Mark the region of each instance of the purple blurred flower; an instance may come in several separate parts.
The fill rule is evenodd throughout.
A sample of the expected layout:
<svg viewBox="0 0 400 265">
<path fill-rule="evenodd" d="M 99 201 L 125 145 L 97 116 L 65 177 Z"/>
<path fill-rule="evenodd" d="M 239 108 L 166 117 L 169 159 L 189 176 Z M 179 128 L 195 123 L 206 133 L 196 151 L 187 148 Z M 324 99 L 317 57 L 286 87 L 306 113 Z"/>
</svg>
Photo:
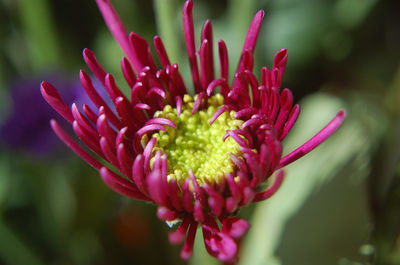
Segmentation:
<svg viewBox="0 0 400 265">
<path fill-rule="evenodd" d="M 253 73 L 253 53 L 264 14 L 261 10 L 254 17 L 245 40 L 239 64 L 231 86 L 228 81 L 228 56 L 224 41 L 218 41 L 220 76 L 215 78 L 212 27 L 210 21 L 206 21 L 202 29 L 200 49 L 196 51 L 192 11 L 193 1 L 186 1 L 183 12 L 184 35 L 191 69 L 195 96 L 190 96 L 179 72 L 177 64 L 171 64 L 160 37 L 154 37 L 154 46 L 163 68 L 158 69 L 147 42 L 134 32 L 128 35 L 118 16 L 108 0 L 97 0 L 98 6 L 110 30 L 127 56 L 121 60 L 122 71 L 131 91 L 129 100 L 121 91 L 116 84 L 112 75 L 106 73 L 90 50 L 85 49 L 83 54 L 85 62 L 107 91 L 116 109 L 115 114 L 93 88 L 91 79 L 83 70 L 79 75 L 83 87 L 98 109 L 83 104 L 82 111 L 76 103 L 70 109 L 53 86 L 44 81 L 41 87 L 42 94 L 49 104 L 71 123 L 75 133 L 92 151 L 126 177 L 121 177 L 104 164 L 85 151 L 64 132 L 56 121 L 52 121 L 52 126 L 57 135 L 74 151 L 99 172 L 106 184 L 115 191 L 128 197 L 158 204 L 158 218 L 170 222 L 181 222 L 177 230 L 170 233 L 170 242 L 175 243 L 185 242 L 181 254 L 182 258 L 187 259 L 191 256 L 197 227 L 202 227 L 206 249 L 213 256 L 225 262 L 236 261 L 237 241 L 249 230 L 248 222 L 235 216 L 237 210 L 250 203 L 267 199 L 275 193 L 282 183 L 284 175 L 282 168 L 305 155 L 327 139 L 343 122 L 346 113 L 342 110 L 317 134 L 297 149 L 282 158 L 282 142 L 296 121 L 300 110 L 299 104 L 293 105 L 293 96 L 289 89 L 280 89 L 287 60 L 287 49 L 278 51 L 271 69 L 263 67 L 260 82 Z M 274 180 L 265 190 L 264 185 L 275 174 Z M 217 87 L 221 88 L 218 94 L 214 91 Z"/>
<path fill-rule="evenodd" d="M 0 125 L 0 136 L 1 142 L 9 148 L 14 149 L 19 149 L 36 156 L 42 156 L 50 154 L 58 144 L 56 138 L 49 125 L 49 119 L 53 117 L 57 113 L 49 106 L 44 102 L 38 89 L 41 79 L 34 77 L 27 77 L 14 81 L 9 88 L 11 92 L 11 108 L 8 115 Z M 84 95 L 81 91 L 81 86 L 79 82 L 74 81 L 59 73 L 54 72 L 45 75 L 48 80 L 57 84 L 59 90 L 66 102 L 71 103 L 79 97 L 79 94 Z"/>
</svg>

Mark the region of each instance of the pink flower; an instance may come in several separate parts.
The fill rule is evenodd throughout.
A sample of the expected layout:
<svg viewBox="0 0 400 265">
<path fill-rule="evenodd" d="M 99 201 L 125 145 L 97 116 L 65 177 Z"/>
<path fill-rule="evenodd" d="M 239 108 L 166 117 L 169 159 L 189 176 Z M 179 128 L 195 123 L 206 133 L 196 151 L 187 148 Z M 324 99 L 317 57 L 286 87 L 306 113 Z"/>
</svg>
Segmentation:
<svg viewBox="0 0 400 265">
<path fill-rule="evenodd" d="M 317 134 L 297 149 L 282 158 L 282 142 L 296 121 L 300 110 L 299 104 L 293 105 L 293 96 L 289 89 L 279 89 L 287 60 L 287 49 L 278 51 L 271 69 L 264 67 L 259 81 L 253 73 L 253 53 L 264 14 L 262 10 L 256 14 L 249 28 L 236 72 L 231 86 L 228 81 L 228 58 L 226 46 L 222 40 L 218 42 L 219 66 L 219 77 L 214 73 L 213 38 L 211 21 L 206 21 L 202 29 L 200 50 L 196 50 L 192 12 L 193 2 L 188 0 L 184 5 L 183 16 L 184 33 L 195 95 L 190 97 L 176 64 L 171 64 L 160 36 L 154 36 L 154 46 L 162 66 L 158 68 L 150 51 L 148 43 L 136 33 L 127 33 L 118 16 L 108 0 L 97 0 L 97 4 L 110 30 L 126 55 L 121 61 L 122 72 L 131 91 L 130 98 L 126 97 L 117 86 L 112 75 L 105 72 L 89 49 L 84 49 L 83 56 L 86 64 L 105 88 L 114 104 L 116 112 L 97 93 L 88 74 L 81 70 L 80 79 L 84 89 L 98 109 L 94 110 L 84 104 L 80 110 L 75 103 L 70 108 L 65 104 L 54 87 L 44 81 L 41 85 L 42 94 L 49 104 L 71 123 L 75 133 L 85 145 L 101 158 L 107 161 L 107 165 L 96 159 L 68 136 L 55 121 L 51 121 L 52 128 L 62 141 L 87 162 L 99 171 L 102 178 L 111 189 L 130 198 L 158 204 L 158 218 L 170 222 L 181 222 L 177 230 L 170 233 L 170 242 L 175 243 L 184 243 L 181 255 L 184 260 L 191 256 L 197 227 L 202 227 L 206 249 L 213 256 L 225 262 L 236 261 L 237 242 L 249 229 L 248 221 L 236 217 L 237 210 L 247 204 L 267 199 L 275 193 L 282 183 L 284 176 L 283 167 L 305 155 L 327 139 L 343 122 L 345 115 L 343 110 Z M 264 183 L 269 183 L 269 187 L 263 190 Z M 269 181 L 272 175 L 275 180 Z"/>
</svg>

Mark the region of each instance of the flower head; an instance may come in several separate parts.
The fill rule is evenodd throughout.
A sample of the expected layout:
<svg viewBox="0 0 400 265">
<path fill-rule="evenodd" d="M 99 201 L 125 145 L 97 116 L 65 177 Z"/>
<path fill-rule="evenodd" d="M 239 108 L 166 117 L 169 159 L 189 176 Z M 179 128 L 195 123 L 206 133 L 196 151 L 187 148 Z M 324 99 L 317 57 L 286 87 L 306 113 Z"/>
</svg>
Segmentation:
<svg viewBox="0 0 400 265">
<path fill-rule="evenodd" d="M 277 191 L 284 178 L 283 167 L 308 153 L 331 135 L 342 123 L 346 112 L 341 111 L 320 132 L 294 151 L 282 158 L 282 142 L 294 124 L 301 108 L 293 103 L 293 96 L 289 89 L 279 89 L 287 60 L 287 49 L 282 49 L 277 53 L 272 68 L 263 67 L 260 81 L 253 73 L 253 53 L 264 14 L 261 10 L 254 17 L 245 40 L 240 60 L 231 86 L 228 80 L 228 58 L 226 44 L 222 41 L 218 41 L 219 67 L 219 77 L 214 73 L 213 38 L 211 21 L 206 21 L 202 30 L 200 49 L 196 50 L 192 11 L 193 1 L 186 1 L 183 11 L 184 33 L 195 95 L 189 94 L 176 64 L 171 64 L 160 36 L 154 36 L 154 46 L 162 66 L 158 69 L 147 42 L 136 33 L 127 33 L 113 8 L 108 0 L 97 0 L 97 4 L 110 30 L 126 55 L 121 61 L 122 72 L 131 91 L 130 98 L 126 97 L 117 86 L 112 75 L 105 72 L 89 49 L 85 49 L 83 53 L 85 62 L 107 91 L 115 107 L 115 112 L 94 89 L 88 74 L 81 70 L 80 79 L 83 87 L 98 109 L 93 109 L 84 104 L 80 110 L 75 103 L 70 108 L 65 104 L 53 86 L 46 82 L 41 85 L 42 94 L 49 104 L 71 123 L 76 134 L 84 144 L 108 164 L 100 162 L 82 148 L 65 133 L 55 121 L 51 121 L 52 128 L 61 139 L 82 158 L 99 171 L 102 178 L 111 189 L 128 197 L 158 204 L 158 218 L 170 222 L 179 222 L 179 227 L 170 234 L 170 242 L 175 243 L 185 242 L 180 256 L 185 259 L 191 257 L 197 226 L 202 227 L 206 249 L 212 255 L 223 261 L 230 262 L 236 260 L 237 242 L 247 231 L 249 227 L 248 221 L 236 217 L 237 210 L 247 204 L 267 199 Z M 261 190 L 265 183 L 269 183 L 268 188 Z"/>
</svg>

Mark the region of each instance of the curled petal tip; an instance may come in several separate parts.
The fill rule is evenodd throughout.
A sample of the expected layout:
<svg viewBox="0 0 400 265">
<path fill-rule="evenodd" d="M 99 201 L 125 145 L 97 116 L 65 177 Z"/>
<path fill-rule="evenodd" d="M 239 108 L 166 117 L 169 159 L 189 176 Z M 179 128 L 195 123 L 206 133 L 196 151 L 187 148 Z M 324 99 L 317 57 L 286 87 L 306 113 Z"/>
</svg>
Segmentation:
<svg viewBox="0 0 400 265">
<path fill-rule="evenodd" d="M 334 130 L 333 128 L 332 134 L 336 129 L 339 128 L 345 119 L 347 115 L 347 111 L 344 109 L 343 109 L 339 111 L 330 123 L 331 124 L 333 123 Z"/>
<path fill-rule="evenodd" d="M 262 9 L 260 9 L 256 14 L 257 17 L 263 18 L 265 15 L 265 11 Z"/>
<path fill-rule="evenodd" d="M 46 96 L 48 93 L 47 89 L 45 88 L 48 87 L 48 83 L 46 81 L 42 81 L 40 85 L 40 90 L 43 97 L 46 98 Z"/>
<path fill-rule="evenodd" d="M 158 35 L 156 35 L 153 37 L 153 41 L 160 41 L 161 39 L 162 38 Z"/>
<path fill-rule="evenodd" d="M 192 256 L 192 252 L 186 251 L 181 251 L 181 254 L 180 255 L 183 260 L 187 260 Z"/>
<path fill-rule="evenodd" d="M 169 240 L 171 244 L 178 244 L 182 243 L 182 242 L 185 238 L 185 233 L 186 231 L 183 232 L 183 233 L 176 231 L 169 234 Z"/>
<path fill-rule="evenodd" d="M 157 215 L 159 219 L 167 221 L 173 221 L 177 219 L 178 217 L 177 213 L 165 207 L 159 207 L 157 210 Z"/>
<path fill-rule="evenodd" d="M 120 96 L 116 98 L 114 102 L 116 105 L 121 104 L 122 101 L 124 101 L 124 98 Z"/>
<path fill-rule="evenodd" d="M 223 223 L 222 230 L 223 233 L 227 234 L 233 238 L 238 239 L 245 235 L 250 227 L 249 223 L 243 219 L 236 218 L 232 218 L 230 219 L 225 219 Z"/>
<path fill-rule="evenodd" d="M 184 13 L 190 13 L 192 10 L 193 6 L 193 2 L 191 0 L 187 0 L 184 5 Z"/>
<path fill-rule="evenodd" d="M 46 81 L 42 81 L 40 85 L 42 92 L 42 93 L 45 92 L 47 94 L 51 94 L 52 91 L 55 91 L 55 89 L 51 84 Z"/>
<path fill-rule="evenodd" d="M 342 119 L 346 118 L 347 114 L 347 111 L 343 109 L 344 110 L 340 110 L 337 115 L 337 116 L 342 118 Z"/>
<path fill-rule="evenodd" d="M 288 50 L 285 48 L 280 49 L 277 53 L 276 56 L 276 58 L 279 60 L 277 61 L 287 60 L 288 54 Z"/>
<path fill-rule="evenodd" d="M 85 60 L 90 59 L 88 60 L 93 60 L 94 56 L 94 54 L 90 49 L 86 48 L 84 48 L 82 53 Z"/>
<path fill-rule="evenodd" d="M 57 126 L 57 121 L 55 119 L 51 119 L 50 122 L 51 127 L 54 129 L 55 126 Z"/>
<path fill-rule="evenodd" d="M 103 166 L 103 167 L 100 168 L 99 172 L 101 176 L 104 180 L 105 177 L 106 179 L 108 175 L 108 170 L 107 168 Z"/>
<path fill-rule="evenodd" d="M 277 174 L 274 181 L 271 186 L 264 191 L 257 194 L 256 195 L 253 200 L 253 202 L 261 201 L 269 198 L 276 193 L 282 184 L 284 180 L 285 176 L 285 174 L 284 170 L 280 170 Z"/>
</svg>

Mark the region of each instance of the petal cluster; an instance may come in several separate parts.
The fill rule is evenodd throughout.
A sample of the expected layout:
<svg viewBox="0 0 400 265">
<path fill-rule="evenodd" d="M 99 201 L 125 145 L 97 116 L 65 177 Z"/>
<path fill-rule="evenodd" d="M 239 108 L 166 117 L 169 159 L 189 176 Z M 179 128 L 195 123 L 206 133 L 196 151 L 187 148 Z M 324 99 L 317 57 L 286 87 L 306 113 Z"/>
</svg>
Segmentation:
<svg viewBox="0 0 400 265">
<path fill-rule="evenodd" d="M 234 170 L 225 174 L 221 181 L 215 182 L 199 181 L 193 170 L 189 169 L 183 182 L 171 177 L 169 170 L 174 166 L 169 164 L 168 155 L 159 148 L 155 148 L 157 140 L 153 135 L 162 131 L 177 129 L 177 125 L 168 118 L 158 117 L 156 113 L 167 108 L 173 109 L 178 117 L 186 107 L 185 98 L 188 92 L 177 65 L 170 62 L 161 38 L 155 35 L 153 42 L 161 67 L 157 67 L 147 41 L 134 32 L 128 34 L 118 16 L 108 0 L 95 0 L 111 32 L 120 45 L 126 56 L 121 61 L 121 69 L 131 93 L 128 97 L 121 92 L 112 75 L 105 71 L 90 50 L 85 49 L 83 53 L 84 60 L 95 77 L 101 82 L 113 104 L 107 104 L 94 87 L 91 77 L 84 71 L 80 70 L 80 82 L 96 108 L 90 107 L 86 104 L 67 106 L 55 88 L 45 80 L 41 85 L 42 95 L 51 106 L 70 123 L 77 137 L 90 149 L 91 154 L 78 144 L 52 119 L 51 126 L 60 139 L 82 158 L 99 171 L 104 182 L 113 190 L 128 197 L 158 204 L 158 218 L 170 222 L 180 222 L 178 228 L 170 233 L 169 239 L 173 243 L 183 243 L 181 257 L 187 259 L 191 256 L 197 228 L 201 226 L 207 251 L 213 256 L 225 262 L 232 262 L 236 260 L 239 239 L 248 231 L 249 223 L 235 216 L 239 208 L 250 203 L 267 199 L 277 191 L 285 175 L 281 168 L 305 155 L 330 136 L 341 124 L 346 113 L 341 110 L 326 127 L 304 144 L 282 158 L 282 142 L 295 123 L 300 111 L 299 105 L 293 103 L 293 95 L 289 89 L 281 89 L 281 83 L 287 61 L 287 49 L 278 51 L 271 68 L 263 67 L 259 79 L 253 73 L 253 54 L 263 18 L 264 12 L 260 11 L 255 15 L 245 39 L 239 63 L 232 81 L 228 80 L 229 65 L 226 45 L 221 39 L 218 43 L 218 63 L 214 62 L 212 22 L 206 21 L 202 29 L 200 47 L 196 49 L 193 19 L 193 1 L 187 1 L 184 6 L 183 17 L 184 34 L 195 94 L 194 100 L 190 103 L 192 115 L 210 107 L 209 100 L 217 94 L 224 99 L 209 119 L 209 127 L 223 114 L 229 112 L 234 113 L 234 118 L 241 121 L 239 129 L 227 129 L 221 143 L 230 137 L 240 146 L 240 152 L 228 154 Z M 215 66 L 219 65 L 219 76 L 215 72 Z M 268 188 L 262 189 L 264 183 L 269 183 Z"/>
</svg>

